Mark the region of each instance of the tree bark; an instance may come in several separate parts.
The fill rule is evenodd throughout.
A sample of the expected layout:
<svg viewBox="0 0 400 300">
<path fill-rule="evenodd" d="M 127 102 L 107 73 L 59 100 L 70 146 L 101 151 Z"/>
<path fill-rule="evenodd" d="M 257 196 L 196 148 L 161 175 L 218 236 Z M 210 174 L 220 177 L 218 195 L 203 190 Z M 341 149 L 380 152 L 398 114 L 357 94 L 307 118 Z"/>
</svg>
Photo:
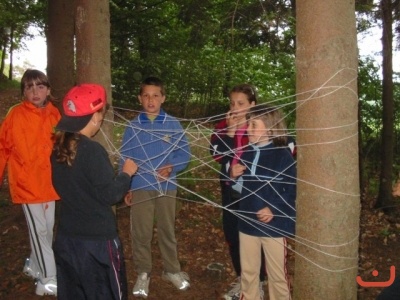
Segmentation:
<svg viewBox="0 0 400 300">
<path fill-rule="evenodd" d="M 358 124 L 357 70 L 358 64 L 356 29 L 354 0 L 323 1 L 319 0 L 300 0 L 296 2 L 297 30 L 296 52 L 297 84 L 297 113 L 296 118 L 298 153 L 297 209 L 295 278 L 294 283 L 294 299 L 316 299 L 320 300 L 357 299 L 357 289 L 356 280 L 358 264 L 358 244 L 360 205 L 358 151 Z"/>
<path fill-rule="evenodd" d="M 95 83 L 103 85 L 106 90 L 108 103 L 112 104 L 111 87 L 111 67 L 110 44 L 110 23 L 109 0 L 100 0 L 96 1 L 88 0 L 77 0 L 75 23 L 76 43 L 77 83 Z M 102 126 L 102 130 L 106 135 L 98 134 L 95 138 L 105 146 L 112 144 L 113 132 L 113 113 L 110 109 L 105 117 L 106 121 Z"/>
<path fill-rule="evenodd" d="M 75 58 L 74 35 L 74 16 L 75 0 L 53 0 L 48 2 L 48 25 L 46 29 L 47 45 L 47 72 L 52 88 L 52 95 L 57 99 L 58 105 L 66 93 L 75 83 Z"/>
<path fill-rule="evenodd" d="M 394 110 L 393 85 L 392 40 L 393 42 L 392 24 L 393 18 L 392 13 L 391 0 L 381 0 L 380 4 L 382 16 L 382 101 L 383 108 L 382 115 L 381 152 L 381 166 L 379 192 L 375 206 L 377 208 L 386 208 L 385 211 L 389 211 L 387 206 L 392 202 L 392 182 L 394 151 Z"/>
</svg>

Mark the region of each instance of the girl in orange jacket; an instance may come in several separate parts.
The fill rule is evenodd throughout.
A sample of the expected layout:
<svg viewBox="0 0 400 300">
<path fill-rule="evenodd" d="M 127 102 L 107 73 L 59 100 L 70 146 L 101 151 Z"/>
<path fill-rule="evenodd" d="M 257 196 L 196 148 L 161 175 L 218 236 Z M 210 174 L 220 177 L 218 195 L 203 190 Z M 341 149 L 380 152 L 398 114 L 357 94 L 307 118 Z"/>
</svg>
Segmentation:
<svg viewBox="0 0 400 300">
<path fill-rule="evenodd" d="M 51 136 L 60 117 L 58 109 L 49 101 L 50 95 L 50 86 L 47 76 L 40 71 L 28 69 L 24 74 L 21 80 L 21 92 L 24 100 L 10 109 L 0 128 L 0 187 L 3 181 L 4 170 L 7 164 L 9 186 L 13 203 L 21 204 L 27 221 L 29 231 L 31 248 L 30 258 L 27 258 L 23 270 L 25 274 L 34 278 L 37 282 L 36 294 L 41 295 L 47 294 L 56 295 L 57 291 L 56 278 L 56 270 L 52 246 L 55 208 L 55 200 L 60 199 L 52 185 L 51 176 L 50 156 L 53 146 Z"/>
</svg>

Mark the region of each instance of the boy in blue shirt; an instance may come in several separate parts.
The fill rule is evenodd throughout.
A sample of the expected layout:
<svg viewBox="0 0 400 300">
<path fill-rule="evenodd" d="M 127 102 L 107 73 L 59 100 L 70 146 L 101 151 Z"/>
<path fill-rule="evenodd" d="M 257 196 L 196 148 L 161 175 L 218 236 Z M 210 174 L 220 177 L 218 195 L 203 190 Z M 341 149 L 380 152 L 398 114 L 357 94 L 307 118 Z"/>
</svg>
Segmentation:
<svg viewBox="0 0 400 300">
<path fill-rule="evenodd" d="M 151 243 L 153 232 L 153 220 L 157 219 L 157 226 L 158 240 L 164 267 L 162 278 L 173 283 L 180 290 L 185 290 L 190 287 L 189 277 L 185 272 L 181 272 L 180 264 L 177 255 L 177 246 L 175 235 L 176 192 L 177 194 L 176 174 L 186 168 L 190 160 L 190 149 L 183 129 L 178 120 L 165 112 L 161 107 L 165 100 L 165 90 L 163 82 L 158 77 L 148 77 L 141 83 L 140 92 L 138 97 L 143 109 L 137 117 L 130 122 L 124 133 L 121 153 L 123 157 L 132 159 L 138 164 L 139 168 L 131 183 L 131 190 L 125 198 L 126 205 L 131 205 L 131 234 L 133 241 L 133 257 L 135 269 L 138 274 L 137 280 L 133 290 L 133 296 L 147 298 L 149 291 L 150 273 L 152 268 Z"/>
</svg>

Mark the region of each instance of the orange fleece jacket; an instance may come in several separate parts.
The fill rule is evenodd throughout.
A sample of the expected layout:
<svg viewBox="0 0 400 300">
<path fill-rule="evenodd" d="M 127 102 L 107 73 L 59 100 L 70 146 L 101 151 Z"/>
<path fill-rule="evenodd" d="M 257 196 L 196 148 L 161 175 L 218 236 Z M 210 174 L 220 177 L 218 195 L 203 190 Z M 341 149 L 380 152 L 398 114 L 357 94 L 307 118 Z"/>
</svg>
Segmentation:
<svg viewBox="0 0 400 300">
<path fill-rule="evenodd" d="M 28 101 L 24 101 L 11 108 L 3 122 L 0 129 L 0 185 L 1 185 L 5 168 L 8 162 L 8 176 L 11 196 L 13 203 L 20 204 L 29 204 L 42 203 L 60 199 L 52 185 L 50 157 L 52 151 L 53 145 L 51 138 L 54 129 L 60 118 L 60 113 L 56 107 L 49 102 L 43 108 L 38 108 Z"/>
</svg>

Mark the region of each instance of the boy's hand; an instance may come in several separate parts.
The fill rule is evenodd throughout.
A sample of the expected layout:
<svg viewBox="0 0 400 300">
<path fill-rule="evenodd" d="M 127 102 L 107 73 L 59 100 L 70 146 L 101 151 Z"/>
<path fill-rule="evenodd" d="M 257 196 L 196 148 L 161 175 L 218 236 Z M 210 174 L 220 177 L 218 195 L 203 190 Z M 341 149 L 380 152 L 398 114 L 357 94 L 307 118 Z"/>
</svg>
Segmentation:
<svg viewBox="0 0 400 300">
<path fill-rule="evenodd" d="M 230 170 L 230 176 L 233 180 L 234 179 L 242 175 L 244 172 L 246 168 L 244 165 L 239 164 L 235 164 L 234 166 L 233 164 Z"/>
<path fill-rule="evenodd" d="M 133 193 L 130 191 L 128 191 L 126 195 L 124 197 L 124 201 L 127 206 L 131 206 L 133 203 Z"/>
<path fill-rule="evenodd" d="M 136 172 L 138 168 L 137 164 L 131 159 L 127 158 L 124 163 L 122 168 L 122 172 L 126 173 L 130 176 L 132 177 Z"/>
<path fill-rule="evenodd" d="M 392 195 L 395 196 L 400 196 L 400 178 L 393 187 L 392 190 Z"/>
<path fill-rule="evenodd" d="M 170 164 L 162 167 L 157 170 L 157 179 L 160 181 L 166 181 L 170 176 L 173 170 L 173 166 Z"/>
<path fill-rule="evenodd" d="M 273 218 L 274 217 L 272 211 L 267 207 L 265 207 L 257 212 L 257 216 L 258 220 L 264 223 L 269 223 Z"/>
</svg>

